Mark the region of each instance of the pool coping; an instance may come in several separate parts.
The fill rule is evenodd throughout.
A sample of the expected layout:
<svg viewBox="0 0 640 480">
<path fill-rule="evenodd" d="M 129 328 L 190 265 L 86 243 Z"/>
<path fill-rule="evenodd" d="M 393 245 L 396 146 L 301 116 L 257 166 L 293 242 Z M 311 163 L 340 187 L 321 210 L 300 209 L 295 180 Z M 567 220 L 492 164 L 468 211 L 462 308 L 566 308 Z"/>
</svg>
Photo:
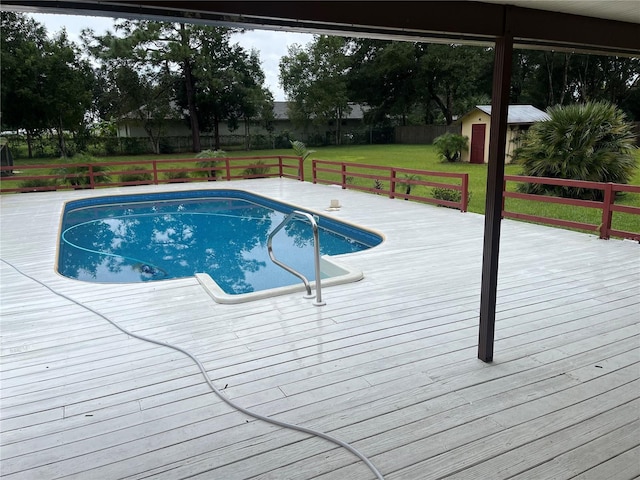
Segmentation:
<svg viewBox="0 0 640 480">
<path fill-rule="evenodd" d="M 305 285 L 301 283 L 241 294 L 228 294 L 216 283 L 211 276 L 205 273 L 196 273 L 195 277 L 212 299 L 218 303 L 225 304 L 233 304 L 249 302 L 302 291 L 306 292 Z M 320 258 L 321 271 L 332 276 L 321 279 L 321 287 L 327 287 L 360 281 L 365 277 L 361 270 L 344 266 L 330 259 L 325 255 Z M 316 281 L 308 281 L 313 291 L 315 289 Z"/>
</svg>

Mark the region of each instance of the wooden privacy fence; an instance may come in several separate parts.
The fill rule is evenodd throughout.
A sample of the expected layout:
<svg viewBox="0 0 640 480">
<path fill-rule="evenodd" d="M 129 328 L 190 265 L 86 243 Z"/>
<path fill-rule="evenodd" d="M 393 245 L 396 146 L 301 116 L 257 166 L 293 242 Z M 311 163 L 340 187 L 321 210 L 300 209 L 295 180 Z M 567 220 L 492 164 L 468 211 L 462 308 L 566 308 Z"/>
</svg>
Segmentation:
<svg viewBox="0 0 640 480">
<path fill-rule="evenodd" d="M 66 189 L 80 189 L 152 184 L 178 183 L 204 181 L 275 177 L 289 178 L 304 181 L 303 161 L 301 157 L 289 156 L 257 156 L 253 157 L 169 159 L 89 163 L 75 163 L 0 167 L 2 171 L 12 172 L 12 175 L 3 177 L 0 187 L 1 193 L 48 191 Z M 29 171 L 40 171 L 30 175 L 24 173 Z"/>
<path fill-rule="evenodd" d="M 640 215 L 640 207 L 615 204 L 617 194 L 623 192 L 640 194 L 640 186 L 610 183 L 548 178 L 544 177 L 518 176 L 507 175 L 504 179 L 502 213 L 503 218 L 510 218 L 571 228 L 589 231 L 598 233 L 601 239 L 608 239 L 613 236 L 640 241 L 640 233 L 619 230 L 612 228 L 613 212 Z M 512 198 L 540 202 L 574 206 L 601 210 L 601 220 L 599 224 L 595 224 L 507 211 L 505 205 L 505 198 Z M 560 186 L 599 190 L 603 192 L 603 201 L 573 199 L 561 197 L 507 191 L 507 182 L 512 182 Z"/>
<path fill-rule="evenodd" d="M 435 138 L 447 133 L 461 134 L 461 124 L 455 124 L 453 125 L 432 125 L 410 126 L 396 126 L 394 130 L 395 136 L 395 143 L 400 144 L 432 144 Z"/>
<path fill-rule="evenodd" d="M 439 172 L 372 165 L 321 160 L 312 160 L 312 173 L 313 183 L 340 185 L 344 189 L 351 189 L 387 195 L 391 198 L 400 198 L 456 208 L 463 212 L 467 212 L 468 202 L 468 173 L 457 173 Z M 410 194 L 411 190 L 418 186 L 431 187 L 435 190 L 427 190 L 431 195 Z M 422 179 L 432 177 L 451 179 L 455 179 L 454 183 L 445 183 Z M 356 183 L 361 179 L 372 183 L 372 187 Z M 404 187 L 404 192 L 399 191 L 397 187 Z"/>
</svg>

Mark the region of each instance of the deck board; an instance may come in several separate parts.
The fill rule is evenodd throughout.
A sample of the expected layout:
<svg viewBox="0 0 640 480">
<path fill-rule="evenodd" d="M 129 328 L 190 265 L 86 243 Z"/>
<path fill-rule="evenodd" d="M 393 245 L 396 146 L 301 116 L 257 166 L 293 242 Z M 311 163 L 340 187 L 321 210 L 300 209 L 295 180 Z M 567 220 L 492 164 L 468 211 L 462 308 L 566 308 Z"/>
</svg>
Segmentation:
<svg viewBox="0 0 640 480">
<path fill-rule="evenodd" d="M 238 305 L 216 305 L 194 278 L 132 285 L 90 284 L 63 278 L 54 271 L 59 217 L 64 201 L 97 195 L 192 189 L 186 184 L 0 197 L 1 348 L 0 473 L 4 479 L 104 478 L 345 479 L 374 478 L 358 458 L 326 441 L 257 421 L 231 409 L 208 390 L 196 366 L 180 353 L 127 336 L 103 318 L 50 291 L 11 266 L 136 333 L 179 345 L 197 354 L 217 386 L 238 403 L 261 414 L 328 432 L 358 447 L 390 479 L 464 478 L 585 479 L 640 477 L 640 248 L 636 241 L 598 240 L 595 236 L 508 220 L 503 222 L 497 304 L 495 362 L 487 365 L 476 359 L 483 224 L 479 215 L 282 179 L 211 183 L 199 188 L 243 188 L 382 232 L 386 242 L 370 250 L 338 257 L 336 261 L 364 270 L 363 281 L 324 289 L 325 307 L 313 307 L 299 292 Z M 327 214 L 328 200 L 338 197 L 344 208 Z"/>
</svg>

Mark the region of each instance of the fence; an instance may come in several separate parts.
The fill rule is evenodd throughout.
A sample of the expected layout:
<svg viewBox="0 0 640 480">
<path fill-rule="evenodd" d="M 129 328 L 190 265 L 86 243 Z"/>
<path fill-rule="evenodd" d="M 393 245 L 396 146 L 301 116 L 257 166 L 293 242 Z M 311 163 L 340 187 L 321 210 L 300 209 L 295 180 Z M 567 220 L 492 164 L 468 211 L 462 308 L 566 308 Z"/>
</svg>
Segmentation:
<svg viewBox="0 0 640 480">
<path fill-rule="evenodd" d="M 613 236 L 640 241 L 640 233 L 620 230 L 612 228 L 613 212 L 640 215 L 640 207 L 621 205 L 616 205 L 615 200 L 618 192 L 640 193 L 640 186 L 608 183 L 525 176 L 504 176 L 502 215 L 505 218 L 511 218 L 589 231 L 598 233 L 601 239 L 608 239 Z M 601 222 L 597 224 L 513 212 L 505 210 L 505 202 L 506 198 L 513 198 L 539 202 L 567 205 L 601 210 Z M 603 192 L 603 201 L 573 199 L 567 198 L 507 191 L 507 182 L 512 182 L 549 185 L 587 189 L 599 190 Z"/>
<path fill-rule="evenodd" d="M 402 144 L 432 144 L 434 139 L 441 135 L 448 133 L 461 134 L 461 124 L 455 125 L 433 125 L 411 126 L 399 126 L 395 127 L 395 143 Z"/>
<path fill-rule="evenodd" d="M 107 187 L 201 181 L 229 180 L 254 178 L 281 177 L 304 181 L 303 161 L 301 157 L 289 156 L 262 156 L 256 157 L 169 159 L 165 160 L 140 160 L 120 162 L 80 163 L 8 166 L 0 167 L 0 171 L 14 171 L 12 176 L 3 177 L 0 187 L 1 193 L 51 191 L 66 189 L 89 189 Z M 33 175 L 25 175 L 25 171 L 35 171 Z M 112 181 L 117 176 L 120 181 Z"/>
<path fill-rule="evenodd" d="M 295 156 L 254 156 L 243 157 L 140 160 L 121 162 L 77 163 L 38 165 L 0 166 L 0 173 L 7 173 L 0 182 L 1 193 L 52 191 L 64 189 L 83 189 L 135 185 L 277 177 L 305 180 L 303 159 Z M 612 225 L 614 213 L 640 215 L 640 207 L 615 204 L 618 193 L 640 194 L 640 186 L 537 177 L 507 175 L 504 179 L 502 213 L 503 217 L 595 232 L 604 240 L 613 236 L 640 241 L 640 233 L 616 229 Z M 398 198 L 455 208 L 463 212 L 467 211 L 469 198 L 468 187 L 468 174 L 439 172 L 321 160 L 312 160 L 313 183 L 340 185 L 344 189 L 353 189 Z M 507 198 L 600 210 L 600 223 L 590 223 L 509 211 L 504 207 Z M 603 201 L 584 200 L 508 191 L 507 182 L 550 185 L 602 191 Z M 434 179 L 454 179 L 449 184 Z M 111 181 L 117 175 L 119 181 Z"/>
<path fill-rule="evenodd" d="M 438 172 L 381 166 L 320 160 L 312 160 L 312 173 L 313 183 L 340 185 L 344 189 L 351 189 L 387 195 L 391 198 L 400 198 L 460 209 L 461 212 L 466 212 L 468 205 L 468 173 L 456 173 Z M 434 188 L 431 196 L 411 194 L 412 188 L 421 186 Z M 457 179 L 460 183 L 446 183 L 423 180 L 422 177 L 452 178 Z M 373 187 L 369 187 L 355 183 L 357 179 L 373 180 Z M 405 192 L 398 192 L 398 186 L 404 186 Z M 405 177 L 399 177 L 400 173 Z M 318 174 L 323 174 L 322 178 Z"/>
</svg>

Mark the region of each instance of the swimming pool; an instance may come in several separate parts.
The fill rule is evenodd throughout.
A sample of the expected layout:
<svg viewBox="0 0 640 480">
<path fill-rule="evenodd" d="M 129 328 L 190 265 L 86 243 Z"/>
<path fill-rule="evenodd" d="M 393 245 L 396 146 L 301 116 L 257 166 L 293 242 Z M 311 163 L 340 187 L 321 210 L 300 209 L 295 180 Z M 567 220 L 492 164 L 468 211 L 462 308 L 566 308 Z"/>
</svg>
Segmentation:
<svg viewBox="0 0 640 480">
<path fill-rule="evenodd" d="M 69 202 L 65 206 L 61 226 L 57 269 L 60 274 L 79 280 L 104 283 L 129 283 L 166 280 L 196 276 L 217 301 L 232 302 L 284 293 L 290 287 L 300 288 L 301 280 L 274 264 L 268 256 L 267 237 L 291 211 L 300 208 L 242 191 L 225 189 L 91 198 Z M 379 244 L 383 240 L 380 235 L 325 216 L 316 216 L 319 229 L 322 277 L 330 284 L 361 279 L 363 273 L 343 268 L 326 257 L 361 251 Z M 309 278 L 314 279 L 312 230 L 308 221 L 296 218 L 273 238 L 273 250 L 277 258 Z"/>
</svg>

